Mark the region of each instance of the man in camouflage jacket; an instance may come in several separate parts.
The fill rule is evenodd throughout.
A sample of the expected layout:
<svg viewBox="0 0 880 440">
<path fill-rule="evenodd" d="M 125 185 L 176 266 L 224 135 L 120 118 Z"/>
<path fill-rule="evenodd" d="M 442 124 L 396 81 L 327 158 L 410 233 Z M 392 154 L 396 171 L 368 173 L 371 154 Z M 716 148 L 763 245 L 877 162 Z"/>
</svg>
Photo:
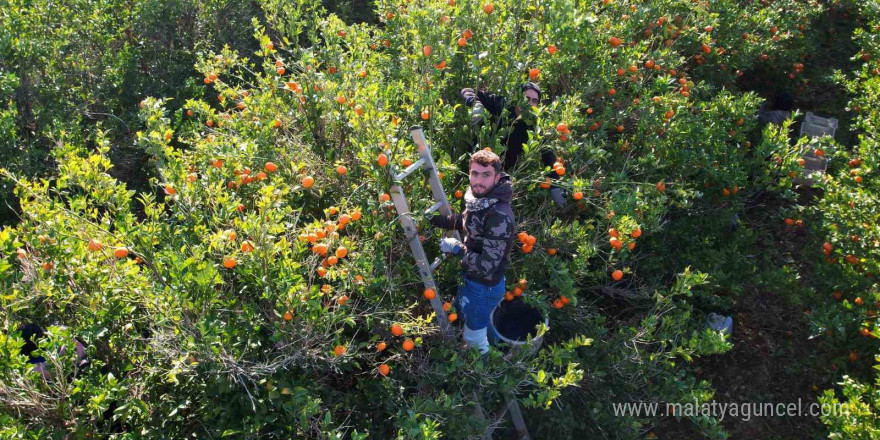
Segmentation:
<svg viewBox="0 0 880 440">
<path fill-rule="evenodd" d="M 505 272 L 514 240 L 515 220 L 511 205 L 513 193 L 513 184 L 510 176 L 501 171 L 501 158 L 489 150 L 480 150 L 471 157 L 469 178 L 470 185 L 465 196 L 466 208 L 463 213 L 446 216 L 435 216 L 431 218 L 431 226 L 457 230 L 464 233 L 464 244 L 449 236 L 441 241 L 441 251 L 460 256 L 465 283 L 459 289 L 455 304 L 457 309 L 464 318 L 464 340 L 470 346 L 478 347 L 482 353 L 488 352 L 488 326 L 491 312 L 503 298 L 505 291 Z"/>
</svg>

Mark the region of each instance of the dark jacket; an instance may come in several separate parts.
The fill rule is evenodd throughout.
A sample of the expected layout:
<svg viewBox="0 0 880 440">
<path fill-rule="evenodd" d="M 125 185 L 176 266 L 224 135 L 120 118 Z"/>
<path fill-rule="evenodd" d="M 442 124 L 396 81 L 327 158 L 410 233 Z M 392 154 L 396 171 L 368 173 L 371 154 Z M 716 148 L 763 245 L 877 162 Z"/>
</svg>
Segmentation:
<svg viewBox="0 0 880 440">
<path fill-rule="evenodd" d="M 431 224 L 446 229 L 454 229 L 464 233 L 465 250 L 461 259 L 461 266 L 467 278 L 487 286 L 495 286 L 504 275 L 509 259 L 515 236 L 515 220 L 511 205 L 513 193 L 513 184 L 510 176 L 501 172 L 501 178 L 495 187 L 484 197 L 476 198 L 469 187 L 465 197 L 467 209 L 462 213 L 445 216 L 435 216 Z"/>
<path fill-rule="evenodd" d="M 782 125 L 784 121 L 791 119 L 791 111 L 787 110 L 771 109 L 773 110 L 767 109 L 767 102 L 765 101 L 760 107 L 757 113 L 758 117 L 758 124 L 769 124 Z"/>
<path fill-rule="evenodd" d="M 523 145 L 528 142 L 528 132 L 532 127 L 521 118 L 516 118 L 511 124 L 510 119 L 515 117 L 514 105 L 508 106 L 507 117 L 503 116 L 506 102 L 504 97 L 482 91 L 475 92 L 469 88 L 461 90 L 461 95 L 465 98 L 466 104 L 472 107 L 478 100 L 492 116 L 491 124 L 498 124 L 498 129 L 503 133 L 507 130 L 500 142 L 506 147 L 503 159 L 503 171 L 510 171 L 515 165 L 523 152 Z M 543 165 L 551 168 L 556 160 L 555 154 L 548 149 L 544 149 L 541 156 Z M 554 179 L 559 178 L 554 171 L 547 175 Z"/>
</svg>

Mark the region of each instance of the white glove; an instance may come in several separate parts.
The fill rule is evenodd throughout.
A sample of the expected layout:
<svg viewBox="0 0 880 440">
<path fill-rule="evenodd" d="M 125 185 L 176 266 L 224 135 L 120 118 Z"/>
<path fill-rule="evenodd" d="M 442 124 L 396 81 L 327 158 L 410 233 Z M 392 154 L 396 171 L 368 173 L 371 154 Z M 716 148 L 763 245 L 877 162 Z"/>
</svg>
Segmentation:
<svg viewBox="0 0 880 440">
<path fill-rule="evenodd" d="M 471 117 L 471 126 L 477 128 L 483 123 L 484 117 L 484 107 L 481 102 L 475 101 Z"/>
<path fill-rule="evenodd" d="M 464 248 L 464 246 L 458 239 L 451 237 L 446 237 L 441 240 L 440 246 L 441 252 L 446 253 L 450 253 L 454 255 L 458 255 Z"/>
</svg>

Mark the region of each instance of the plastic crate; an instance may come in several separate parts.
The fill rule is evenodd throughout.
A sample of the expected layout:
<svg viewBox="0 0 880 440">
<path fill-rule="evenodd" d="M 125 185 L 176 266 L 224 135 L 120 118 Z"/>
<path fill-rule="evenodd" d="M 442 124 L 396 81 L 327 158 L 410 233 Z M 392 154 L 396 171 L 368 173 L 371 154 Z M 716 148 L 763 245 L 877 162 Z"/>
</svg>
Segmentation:
<svg viewBox="0 0 880 440">
<path fill-rule="evenodd" d="M 817 147 L 818 141 L 814 141 L 809 152 L 802 157 L 805 161 L 804 167 L 802 175 L 794 179 L 794 183 L 798 185 L 805 185 L 811 187 L 817 183 L 814 178 L 806 177 L 817 173 L 822 174 L 826 174 L 828 159 L 825 157 L 816 156 L 813 152 L 813 147 Z"/>
<path fill-rule="evenodd" d="M 800 136 L 808 135 L 812 137 L 822 137 L 827 136 L 834 137 L 838 126 L 838 120 L 835 118 L 825 118 L 818 116 L 811 112 L 807 112 L 804 120 L 801 125 Z"/>
</svg>

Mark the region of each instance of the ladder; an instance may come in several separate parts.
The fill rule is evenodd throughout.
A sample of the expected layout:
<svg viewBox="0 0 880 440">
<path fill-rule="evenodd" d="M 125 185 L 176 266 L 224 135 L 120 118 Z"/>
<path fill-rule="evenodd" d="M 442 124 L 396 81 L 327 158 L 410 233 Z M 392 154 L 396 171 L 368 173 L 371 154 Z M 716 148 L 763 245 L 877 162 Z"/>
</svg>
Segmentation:
<svg viewBox="0 0 880 440">
<path fill-rule="evenodd" d="M 442 215 L 448 215 L 452 213 L 429 148 L 421 128 L 417 126 L 411 128 L 411 135 L 418 148 L 419 159 L 398 174 L 393 164 L 389 164 L 389 169 L 394 182 L 390 190 L 390 194 L 398 215 L 399 221 L 404 230 L 406 239 L 415 258 L 425 289 L 432 289 L 439 294 L 429 301 L 435 313 L 437 323 L 446 339 L 454 339 L 453 331 L 448 319 L 447 313 L 442 309 L 442 301 L 432 274 L 448 256 L 444 253 L 429 264 L 427 256 L 421 243 L 415 221 L 410 212 L 401 183 L 404 179 L 416 171 L 423 168 L 428 172 L 428 180 L 432 195 L 436 203 L 424 212 L 425 216 L 437 211 Z M 460 241 L 461 237 L 458 231 L 452 230 L 453 236 Z M 390 155 L 390 151 L 385 152 Z"/>
<path fill-rule="evenodd" d="M 420 126 L 412 126 L 409 132 L 418 149 L 419 159 L 398 173 L 395 164 L 389 162 L 389 172 L 394 180 L 390 190 L 390 195 L 396 209 L 399 221 L 404 231 L 406 239 L 415 258 L 418 270 L 423 282 L 425 289 L 432 289 L 437 293 L 430 303 L 435 313 L 436 321 L 446 339 L 451 340 L 456 337 L 445 310 L 443 310 L 441 297 L 433 276 L 434 271 L 449 257 L 443 253 L 430 264 L 419 237 L 416 222 L 411 213 L 401 184 L 404 179 L 422 168 L 428 173 L 428 180 L 434 204 L 424 212 L 426 216 L 438 211 L 441 215 L 451 215 L 451 210 L 423 131 Z M 531 440 L 517 400 L 512 394 L 507 394 L 505 407 L 496 420 L 500 420 L 509 412 L 515 428 L 521 440 Z M 475 392 L 474 398 L 477 403 L 476 414 L 482 418 L 484 413 Z M 483 437 L 488 440 L 492 439 L 493 424 L 490 425 Z M 461 241 L 461 237 L 458 231 L 453 230 L 445 232 L 447 236 L 451 235 Z M 392 152 L 386 151 L 389 156 Z"/>
</svg>

